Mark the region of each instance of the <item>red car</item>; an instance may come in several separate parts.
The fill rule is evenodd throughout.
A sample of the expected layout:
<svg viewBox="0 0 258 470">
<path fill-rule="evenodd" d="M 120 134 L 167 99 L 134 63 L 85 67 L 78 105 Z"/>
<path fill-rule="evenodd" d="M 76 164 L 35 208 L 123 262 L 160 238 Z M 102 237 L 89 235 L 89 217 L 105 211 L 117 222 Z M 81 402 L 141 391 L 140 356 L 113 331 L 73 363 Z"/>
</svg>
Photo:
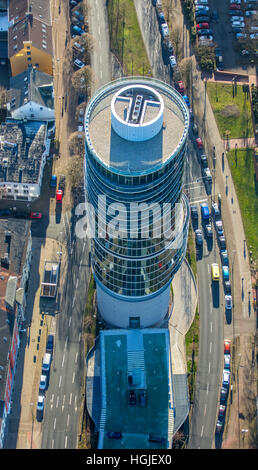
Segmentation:
<svg viewBox="0 0 258 470">
<path fill-rule="evenodd" d="M 182 81 L 180 79 L 177 84 L 178 90 L 181 94 L 184 94 L 184 85 Z"/>
<path fill-rule="evenodd" d="M 241 6 L 240 4 L 231 4 L 229 8 L 231 10 L 240 10 Z"/>
<path fill-rule="evenodd" d="M 209 29 L 209 23 L 205 22 L 206 23 L 201 23 L 196 25 L 197 30 L 202 29 Z"/>
<path fill-rule="evenodd" d="M 63 192 L 63 191 L 59 189 L 57 190 L 56 191 L 56 201 L 57 203 L 61 203 L 62 202 Z"/>
<path fill-rule="evenodd" d="M 41 219 L 42 217 L 42 213 L 38 212 L 31 212 L 30 215 L 30 219 Z"/>
<path fill-rule="evenodd" d="M 224 354 L 230 354 L 231 341 L 229 339 L 225 339 L 224 342 Z"/>
<path fill-rule="evenodd" d="M 202 149 L 203 147 L 203 143 L 201 138 L 199 136 L 196 140 L 196 144 L 198 148 L 198 149 Z"/>
</svg>

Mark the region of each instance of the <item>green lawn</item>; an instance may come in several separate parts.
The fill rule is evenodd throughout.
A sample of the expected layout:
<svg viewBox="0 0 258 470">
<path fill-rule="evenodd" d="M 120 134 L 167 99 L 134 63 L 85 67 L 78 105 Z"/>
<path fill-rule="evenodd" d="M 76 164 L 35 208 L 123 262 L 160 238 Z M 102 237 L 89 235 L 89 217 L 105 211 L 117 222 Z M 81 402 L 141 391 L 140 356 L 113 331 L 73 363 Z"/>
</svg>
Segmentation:
<svg viewBox="0 0 258 470">
<path fill-rule="evenodd" d="M 209 98 L 216 120 L 221 137 L 225 139 L 225 131 L 230 130 L 229 139 L 248 137 L 254 137 L 251 115 L 250 97 L 243 92 L 242 85 L 238 85 L 235 87 L 236 93 L 233 98 L 233 88 L 231 84 L 212 83 L 208 81 L 207 86 L 207 91 Z"/>
<path fill-rule="evenodd" d="M 133 0 L 109 0 L 108 7 L 108 16 L 110 36 L 111 50 L 123 65 L 125 75 L 147 75 L 151 76 L 152 74 L 146 51 L 139 26 Z"/>
<path fill-rule="evenodd" d="M 228 154 L 228 158 L 241 211 L 248 248 L 250 251 L 250 246 L 252 247 L 253 257 L 258 262 L 258 184 L 255 180 L 254 161 L 254 149 L 238 149 L 237 156 L 237 161 L 235 157 L 235 150 L 231 150 Z"/>
</svg>

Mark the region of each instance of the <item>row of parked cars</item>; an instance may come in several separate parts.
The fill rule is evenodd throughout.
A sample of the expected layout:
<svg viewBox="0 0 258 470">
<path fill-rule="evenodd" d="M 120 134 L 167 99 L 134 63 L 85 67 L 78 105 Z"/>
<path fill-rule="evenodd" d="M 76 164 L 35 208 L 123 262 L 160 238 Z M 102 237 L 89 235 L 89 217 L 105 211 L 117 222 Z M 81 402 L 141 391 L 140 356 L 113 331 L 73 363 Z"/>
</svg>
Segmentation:
<svg viewBox="0 0 258 470">
<path fill-rule="evenodd" d="M 229 9 L 228 13 L 231 16 L 232 30 L 236 35 L 236 39 L 240 39 L 242 37 L 247 37 L 247 33 L 242 33 L 246 26 L 250 27 L 249 35 L 250 39 L 256 39 L 258 36 L 258 27 L 257 23 L 253 24 L 252 19 L 257 13 L 258 5 L 257 0 L 230 0 Z"/>
<path fill-rule="evenodd" d="M 200 44 L 207 45 L 213 45 L 213 32 L 210 26 L 210 21 L 212 18 L 210 15 L 210 9 L 208 5 L 208 0 L 195 0 L 195 15 L 196 29 L 199 41 Z"/>
<path fill-rule="evenodd" d="M 45 398 L 45 394 L 48 387 L 51 364 L 54 344 L 54 335 L 48 335 L 46 347 L 46 351 L 43 358 L 42 365 L 42 372 L 40 377 L 39 390 L 38 398 L 37 403 L 37 420 L 42 422 L 44 412 Z"/>
<path fill-rule="evenodd" d="M 153 4 L 156 8 L 162 39 L 162 44 L 163 48 L 167 54 L 171 72 L 173 73 L 174 84 L 176 89 L 182 96 L 189 109 L 190 107 L 190 102 L 189 98 L 185 93 L 185 89 L 178 66 L 175 54 L 173 45 L 170 39 L 169 28 L 165 18 L 164 12 L 162 10 L 162 0 L 153 0 Z"/>
<path fill-rule="evenodd" d="M 231 341 L 228 339 L 224 339 L 224 364 L 222 378 L 222 384 L 220 392 L 220 398 L 219 411 L 217 420 L 216 425 L 216 434 L 220 434 L 223 430 L 227 403 L 227 399 L 229 390 L 230 380 L 230 374 L 231 352 Z"/>
</svg>

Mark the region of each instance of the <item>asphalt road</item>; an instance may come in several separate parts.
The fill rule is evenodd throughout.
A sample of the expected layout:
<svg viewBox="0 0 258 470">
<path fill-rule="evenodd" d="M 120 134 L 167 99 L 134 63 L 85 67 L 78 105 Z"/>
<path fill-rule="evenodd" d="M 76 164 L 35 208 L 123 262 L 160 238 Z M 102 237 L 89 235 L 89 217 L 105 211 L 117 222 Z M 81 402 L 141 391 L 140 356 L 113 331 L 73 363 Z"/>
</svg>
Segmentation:
<svg viewBox="0 0 258 470">
<path fill-rule="evenodd" d="M 77 447 L 78 424 L 79 414 L 84 391 L 82 387 L 83 383 L 85 359 L 82 337 L 82 324 L 90 272 L 88 263 L 89 257 L 89 243 L 87 239 L 83 240 L 74 237 L 70 250 L 70 255 L 68 260 L 67 275 L 64 286 L 60 312 L 56 319 L 55 345 L 48 389 L 46 395 L 46 400 L 43 425 L 42 442 L 42 449 L 72 449 Z"/>
</svg>

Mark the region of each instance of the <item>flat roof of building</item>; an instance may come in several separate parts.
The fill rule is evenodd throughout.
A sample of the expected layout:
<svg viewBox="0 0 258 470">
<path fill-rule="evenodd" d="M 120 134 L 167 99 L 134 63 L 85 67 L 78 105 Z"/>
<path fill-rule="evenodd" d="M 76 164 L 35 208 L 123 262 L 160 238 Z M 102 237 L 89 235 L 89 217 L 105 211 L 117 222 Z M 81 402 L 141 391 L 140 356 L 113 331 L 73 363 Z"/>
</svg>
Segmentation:
<svg viewBox="0 0 258 470">
<path fill-rule="evenodd" d="M 45 150 L 45 141 L 47 129 L 46 122 L 37 121 L 13 120 L 10 119 L 0 125 L 0 182 L 7 182 L 29 184 L 37 184 L 41 165 L 42 156 Z"/>
<path fill-rule="evenodd" d="M 167 329 L 151 329 L 110 330 L 100 331 L 101 356 L 101 378 L 102 388 L 101 393 L 102 407 L 106 408 L 106 414 L 104 432 L 99 436 L 99 447 L 108 449 L 117 448 L 132 449 L 167 448 L 169 421 L 169 353 L 169 338 Z M 129 374 L 133 377 L 134 385 L 133 389 L 136 393 L 137 401 L 136 405 L 130 405 L 128 399 L 130 388 Z M 122 439 L 108 439 L 106 435 L 108 431 L 122 432 Z M 164 437 L 164 444 L 149 442 L 149 434 Z M 140 390 L 146 390 L 146 406 L 141 406 L 138 399 Z M 102 446 L 100 443 L 103 438 Z"/>
<path fill-rule="evenodd" d="M 113 130 L 111 123 L 111 102 L 117 90 L 103 97 L 96 105 L 90 117 L 89 128 L 89 136 L 94 150 L 99 158 L 105 166 L 129 173 L 145 171 L 150 171 L 158 165 L 166 162 L 177 149 L 184 134 L 186 123 L 183 113 L 177 104 L 160 89 L 156 88 L 164 103 L 163 126 L 156 136 L 150 139 L 140 142 L 134 142 L 123 139 Z M 145 119 L 150 120 L 156 116 L 159 110 L 158 107 L 148 106 L 146 109 L 146 114 Z M 115 104 L 117 113 L 122 114 L 121 102 L 117 101 Z M 153 86 L 153 90 L 156 90 L 155 85 L 148 83 L 149 86 Z"/>
</svg>

